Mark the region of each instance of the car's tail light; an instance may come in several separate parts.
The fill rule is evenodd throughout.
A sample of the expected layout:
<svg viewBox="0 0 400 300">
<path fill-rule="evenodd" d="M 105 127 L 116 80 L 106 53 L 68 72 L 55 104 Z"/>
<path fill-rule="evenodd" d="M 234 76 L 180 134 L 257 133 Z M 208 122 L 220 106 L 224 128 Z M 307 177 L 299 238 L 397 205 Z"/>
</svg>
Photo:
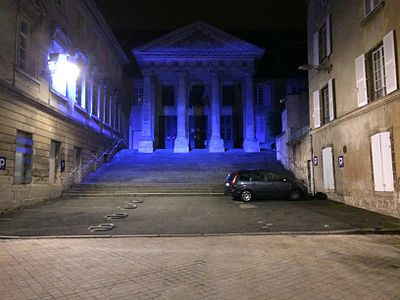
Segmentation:
<svg viewBox="0 0 400 300">
<path fill-rule="evenodd" d="M 235 186 L 236 186 L 236 185 L 238 178 L 239 174 L 237 173 L 233 179 L 232 181 L 232 185 Z"/>
</svg>

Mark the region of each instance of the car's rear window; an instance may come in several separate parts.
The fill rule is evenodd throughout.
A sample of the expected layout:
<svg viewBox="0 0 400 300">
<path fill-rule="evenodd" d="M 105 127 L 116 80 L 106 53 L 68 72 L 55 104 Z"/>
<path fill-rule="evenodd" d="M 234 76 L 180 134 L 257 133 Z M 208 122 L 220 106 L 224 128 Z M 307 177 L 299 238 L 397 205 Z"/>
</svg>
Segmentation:
<svg viewBox="0 0 400 300">
<path fill-rule="evenodd" d="M 243 172 L 239 174 L 238 180 L 241 181 L 250 181 L 250 176 L 249 172 Z"/>
</svg>

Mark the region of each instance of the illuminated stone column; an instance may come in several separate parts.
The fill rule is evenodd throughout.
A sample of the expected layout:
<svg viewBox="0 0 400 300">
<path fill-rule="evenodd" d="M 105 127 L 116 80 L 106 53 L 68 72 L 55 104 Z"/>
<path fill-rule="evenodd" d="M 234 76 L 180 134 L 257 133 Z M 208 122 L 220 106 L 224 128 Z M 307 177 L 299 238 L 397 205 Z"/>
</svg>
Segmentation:
<svg viewBox="0 0 400 300">
<path fill-rule="evenodd" d="M 245 139 L 243 143 L 243 147 L 246 152 L 260 152 L 259 142 L 256 138 L 255 131 L 255 119 L 254 102 L 253 87 L 254 89 L 253 82 L 253 73 L 248 72 L 245 76 L 244 81 L 245 97 L 244 102 L 245 100 L 245 108 L 244 115 L 245 113 L 244 135 Z"/>
<path fill-rule="evenodd" d="M 178 79 L 177 102 L 177 136 L 174 143 L 174 153 L 184 153 L 189 152 L 189 143 L 187 135 L 187 96 L 188 92 L 187 83 L 187 74 L 182 72 L 178 74 Z"/>
<path fill-rule="evenodd" d="M 153 75 L 149 72 L 144 72 L 143 83 L 143 93 L 142 116 L 142 134 L 141 139 L 139 142 L 139 146 L 138 151 L 144 153 L 153 153 L 152 124 L 152 118 L 155 116 L 152 116 L 152 104 L 153 100 L 152 97 L 154 94 L 152 90 L 153 86 Z"/>
<path fill-rule="evenodd" d="M 220 79 L 218 73 L 212 73 L 211 76 L 211 136 L 209 148 L 209 152 L 224 152 L 224 142 L 222 138 L 220 133 L 221 107 L 220 95 L 221 95 Z"/>
</svg>

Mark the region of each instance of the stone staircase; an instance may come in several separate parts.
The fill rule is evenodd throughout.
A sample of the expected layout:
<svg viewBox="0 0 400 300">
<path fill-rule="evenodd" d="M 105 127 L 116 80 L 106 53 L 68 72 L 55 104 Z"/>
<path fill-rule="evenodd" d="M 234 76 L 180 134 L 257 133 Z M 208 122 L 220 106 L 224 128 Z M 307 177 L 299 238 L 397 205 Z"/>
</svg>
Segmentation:
<svg viewBox="0 0 400 300">
<path fill-rule="evenodd" d="M 111 161 L 105 164 L 97 171 L 88 175 L 82 183 L 75 185 L 64 194 L 64 196 L 84 197 L 117 197 L 143 195 L 223 195 L 224 182 L 228 173 L 242 169 L 266 169 L 279 172 L 287 172 L 275 158 L 275 152 L 269 151 L 263 151 L 259 153 L 245 153 L 242 149 L 232 150 L 222 153 L 210 153 L 206 150 L 195 150 L 188 153 L 175 154 L 167 150 L 158 150 L 153 153 L 140 153 L 136 151 L 123 149 Z"/>
</svg>

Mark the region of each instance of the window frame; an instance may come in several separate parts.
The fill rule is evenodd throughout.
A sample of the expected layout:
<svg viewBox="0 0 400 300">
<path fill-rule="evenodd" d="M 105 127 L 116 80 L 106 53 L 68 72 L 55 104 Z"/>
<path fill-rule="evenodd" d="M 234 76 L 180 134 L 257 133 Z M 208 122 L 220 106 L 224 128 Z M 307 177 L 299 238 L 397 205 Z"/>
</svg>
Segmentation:
<svg viewBox="0 0 400 300">
<path fill-rule="evenodd" d="M 33 134 L 22 130 L 17 130 L 16 139 L 16 145 L 15 158 L 14 169 L 13 184 L 29 184 L 32 182 L 33 174 L 33 168 L 32 170 L 33 165 L 32 161 L 33 157 Z M 19 166 L 21 168 L 21 175 L 17 177 L 17 170 Z M 27 142 L 19 142 L 19 140 L 27 140 Z M 20 153 L 20 160 L 18 157 Z M 18 151 L 19 148 L 22 151 Z"/>
<path fill-rule="evenodd" d="M 264 85 L 256 85 L 254 93 L 255 101 L 255 105 L 263 106 L 265 105 L 264 96 Z"/>
<path fill-rule="evenodd" d="M 28 52 L 29 54 L 30 35 L 30 22 L 24 17 L 20 17 L 18 31 L 18 62 L 17 64 L 19 69 L 24 70 L 22 71 L 28 72 L 29 57 Z M 25 58 L 23 59 L 21 57 L 21 50 L 22 48 L 25 53 Z M 26 33 L 22 32 L 23 24 L 26 24 L 27 30 L 26 28 Z M 25 38 L 25 47 L 21 46 L 23 38 L 24 40 Z M 23 64 L 21 63 L 22 59 L 24 62 Z"/>
<path fill-rule="evenodd" d="M 135 105 L 140 106 L 143 102 L 143 87 L 134 87 L 133 92 L 133 105 Z"/>
<path fill-rule="evenodd" d="M 384 1 L 385 0 L 364 0 L 364 10 L 365 16 L 368 16 L 372 14 Z"/>
</svg>

